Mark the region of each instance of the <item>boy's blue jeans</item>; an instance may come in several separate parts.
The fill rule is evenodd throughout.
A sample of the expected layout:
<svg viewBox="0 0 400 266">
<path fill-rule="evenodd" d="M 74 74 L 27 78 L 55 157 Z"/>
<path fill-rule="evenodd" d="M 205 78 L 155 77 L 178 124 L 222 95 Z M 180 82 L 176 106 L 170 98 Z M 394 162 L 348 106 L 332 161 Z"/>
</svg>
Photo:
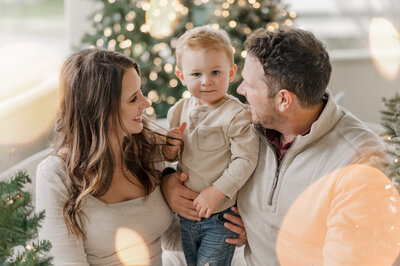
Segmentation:
<svg viewBox="0 0 400 266">
<path fill-rule="evenodd" d="M 223 218 L 223 214 L 227 212 L 236 216 L 229 208 L 221 212 L 212 215 L 208 218 L 204 218 L 200 221 L 195 221 L 189 220 L 180 216 L 180 226 L 182 245 L 186 260 L 188 266 L 203 266 L 207 263 L 211 266 L 226 266 L 231 264 L 232 259 L 234 252 L 236 246 L 225 242 L 225 238 L 237 238 L 237 234 L 224 227 L 224 223 L 229 221 Z"/>
</svg>

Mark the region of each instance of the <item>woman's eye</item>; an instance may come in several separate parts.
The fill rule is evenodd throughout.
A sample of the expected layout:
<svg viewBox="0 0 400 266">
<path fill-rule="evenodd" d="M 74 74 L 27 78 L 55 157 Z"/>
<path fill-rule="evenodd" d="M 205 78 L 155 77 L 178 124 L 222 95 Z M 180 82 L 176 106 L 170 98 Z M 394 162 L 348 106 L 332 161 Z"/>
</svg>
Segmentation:
<svg viewBox="0 0 400 266">
<path fill-rule="evenodd" d="M 137 96 L 135 96 L 130 102 L 132 103 L 136 101 L 137 100 Z"/>
<path fill-rule="evenodd" d="M 213 76 L 214 75 L 217 75 L 221 72 L 217 70 L 216 70 L 211 72 Z"/>
</svg>

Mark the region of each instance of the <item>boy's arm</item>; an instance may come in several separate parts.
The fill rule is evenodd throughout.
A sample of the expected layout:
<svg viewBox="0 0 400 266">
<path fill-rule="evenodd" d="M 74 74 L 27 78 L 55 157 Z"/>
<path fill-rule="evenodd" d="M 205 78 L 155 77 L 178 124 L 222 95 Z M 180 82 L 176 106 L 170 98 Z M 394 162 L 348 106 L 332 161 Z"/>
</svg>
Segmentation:
<svg viewBox="0 0 400 266">
<path fill-rule="evenodd" d="M 240 111 L 232 120 L 228 129 L 227 134 L 229 138 L 232 156 L 230 163 L 223 173 L 213 184 L 216 187 L 229 198 L 232 198 L 240 188 L 244 185 L 255 169 L 258 160 L 259 146 L 259 139 L 252 127 L 250 110 L 247 108 Z"/>
</svg>

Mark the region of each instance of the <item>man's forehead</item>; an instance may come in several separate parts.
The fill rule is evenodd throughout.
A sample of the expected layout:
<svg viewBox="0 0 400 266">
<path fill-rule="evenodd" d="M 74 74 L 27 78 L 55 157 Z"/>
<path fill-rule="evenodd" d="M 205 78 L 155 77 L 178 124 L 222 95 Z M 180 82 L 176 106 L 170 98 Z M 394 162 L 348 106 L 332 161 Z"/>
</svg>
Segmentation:
<svg viewBox="0 0 400 266">
<path fill-rule="evenodd" d="M 245 65 L 242 74 L 244 77 L 247 76 L 251 76 L 254 78 L 260 79 L 263 80 L 264 78 L 264 70 L 260 62 L 257 57 L 248 54 L 245 61 Z"/>
</svg>

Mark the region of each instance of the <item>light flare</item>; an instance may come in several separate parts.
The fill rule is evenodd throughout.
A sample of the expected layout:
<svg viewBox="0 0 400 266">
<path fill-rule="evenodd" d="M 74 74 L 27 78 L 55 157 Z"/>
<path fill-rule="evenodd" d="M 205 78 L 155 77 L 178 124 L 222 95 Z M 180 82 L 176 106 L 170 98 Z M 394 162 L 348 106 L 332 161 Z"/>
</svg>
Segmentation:
<svg viewBox="0 0 400 266">
<path fill-rule="evenodd" d="M 374 63 L 378 70 L 383 76 L 389 80 L 394 80 L 397 76 L 399 72 L 400 68 L 400 37 L 399 33 L 395 27 L 388 20 L 381 18 L 373 18 L 370 25 L 369 34 L 369 42 L 371 55 Z"/>
</svg>

